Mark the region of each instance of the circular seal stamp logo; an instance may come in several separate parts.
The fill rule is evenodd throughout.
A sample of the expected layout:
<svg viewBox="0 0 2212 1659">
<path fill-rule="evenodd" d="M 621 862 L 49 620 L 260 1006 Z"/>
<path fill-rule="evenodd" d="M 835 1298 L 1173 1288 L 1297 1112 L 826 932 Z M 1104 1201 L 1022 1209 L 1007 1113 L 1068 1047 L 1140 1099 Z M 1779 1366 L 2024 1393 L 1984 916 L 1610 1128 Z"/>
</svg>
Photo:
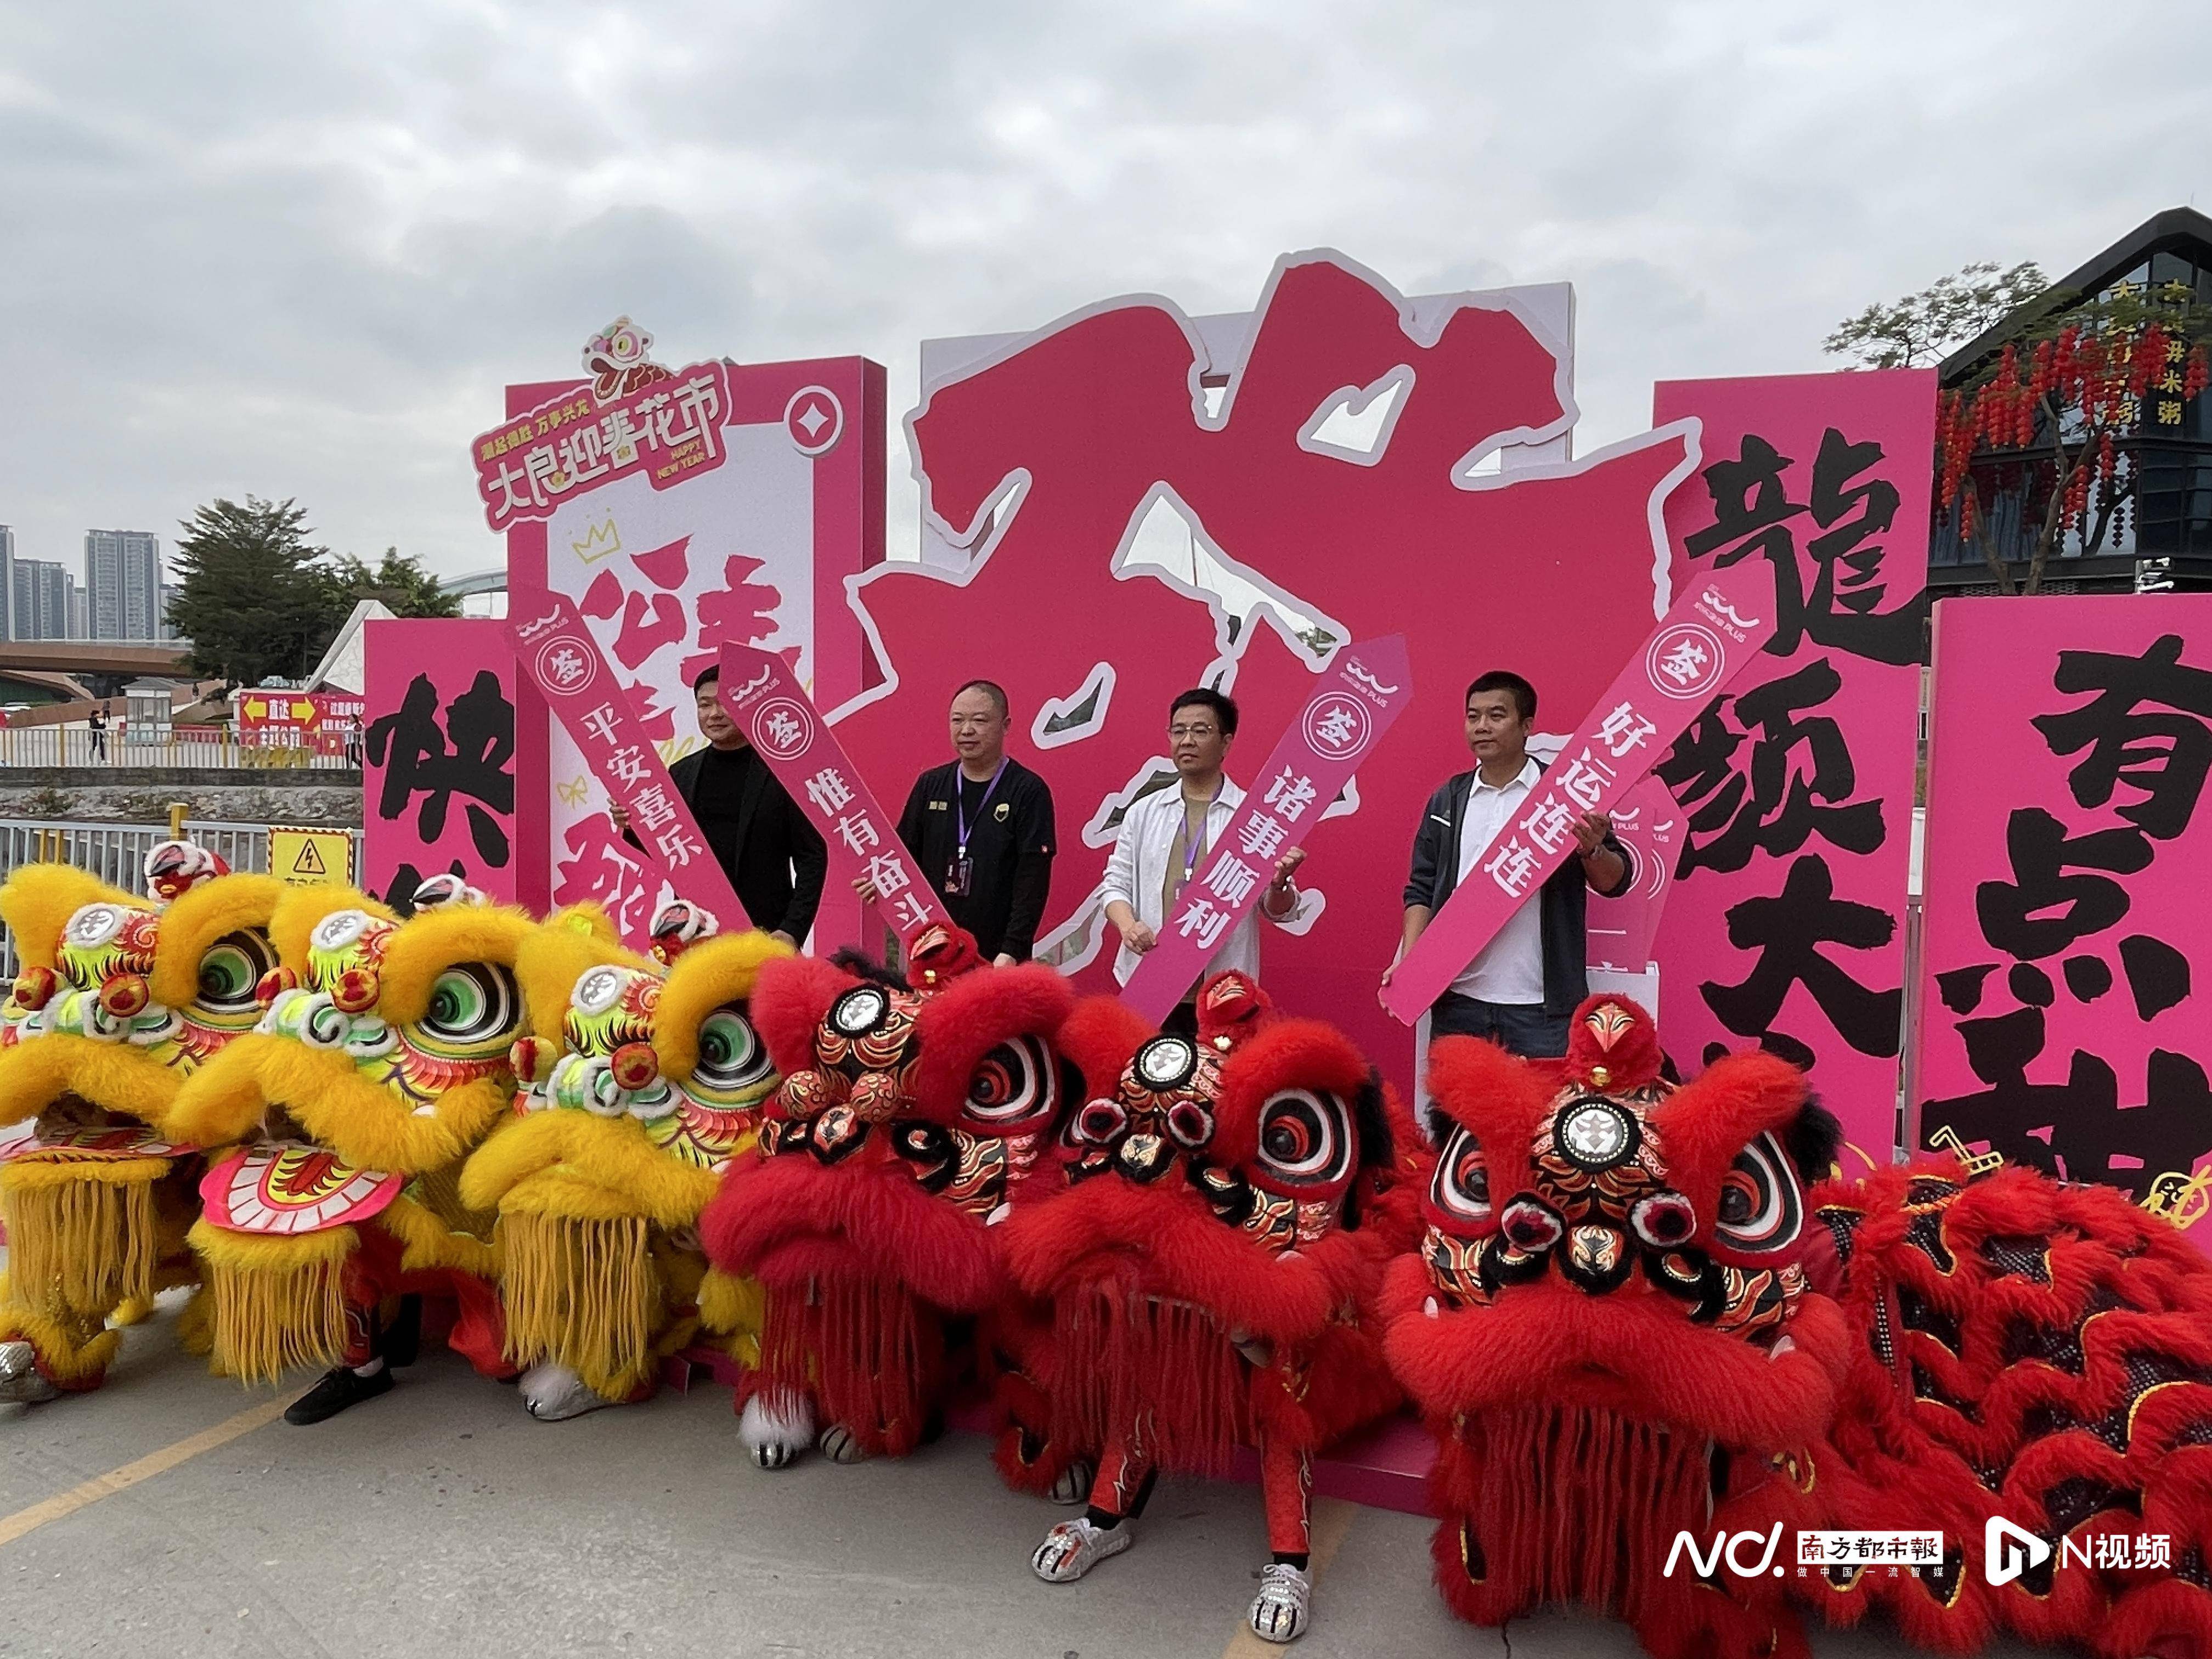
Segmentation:
<svg viewBox="0 0 2212 1659">
<path fill-rule="evenodd" d="M 540 644 L 533 659 L 534 672 L 540 683 L 556 694 L 564 696 L 579 696 L 591 689 L 597 677 L 598 653 L 591 642 L 573 634 L 559 634 Z"/>
<path fill-rule="evenodd" d="M 1352 759 L 1364 753 L 1373 739 L 1374 724 L 1371 711 L 1364 702 L 1349 692 L 1329 691 L 1316 698 L 1307 708 L 1303 718 L 1303 733 L 1311 750 L 1324 758 L 1339 762 Z"/>
<path fill-rule="evenodd" d="M 805 752 L 814 740 L 814 716 L 804 702 L 788 696 L 781 696 L 766 698 L 751 716 L 751 734 L 754 744 L 765 754 L 776 760 L 790 760 Z"/>
<path fill-rule="evenodd" d="M 1652 685 L 1667 696 L 1704 701 L 1717 690 L 1725 675 L 1727 658 L 1724 644 L 1716 632 L 1700 623 L 1683 622 L 1670 626 L 1656 637 L 1647 651 L 1646 667 Z"/>
<path fill-rule="evenodd" d="M 842 437 L 844 417 L 841 402 L 827 387 L 811 384 L 793 393 L 783 415 L 787 432 L 795 447 L 804 455 L 817 458 L 831 451 Z"/>
</svg>

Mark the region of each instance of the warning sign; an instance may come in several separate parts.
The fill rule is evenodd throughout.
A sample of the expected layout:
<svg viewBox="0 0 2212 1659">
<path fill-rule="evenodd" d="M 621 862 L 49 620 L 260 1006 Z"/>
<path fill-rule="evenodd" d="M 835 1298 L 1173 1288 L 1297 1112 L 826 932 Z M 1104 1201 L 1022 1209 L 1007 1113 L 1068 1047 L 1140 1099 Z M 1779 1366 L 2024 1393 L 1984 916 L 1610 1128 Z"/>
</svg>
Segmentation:
<svg viewBox="0 0 2212 1659">
<path fill-rule="evenodd" d="M 348 884 L 353 881 L 353 835 L 346 830 L 298 828 L 270 828 L 270 872 L 290 885 Z"/>
</svg>

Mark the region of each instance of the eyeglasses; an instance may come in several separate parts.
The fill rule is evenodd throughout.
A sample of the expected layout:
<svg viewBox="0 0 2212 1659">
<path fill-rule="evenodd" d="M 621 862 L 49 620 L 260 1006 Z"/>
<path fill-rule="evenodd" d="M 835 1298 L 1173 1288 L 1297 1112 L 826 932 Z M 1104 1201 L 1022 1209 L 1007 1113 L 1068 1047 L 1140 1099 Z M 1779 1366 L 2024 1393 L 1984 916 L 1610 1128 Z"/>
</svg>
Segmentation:
<svg viewBox="0 0 2212 1659">
<path fill-rule="evenodd" d="M 1168 731 L 1171 738 L 1180 739 L 1183 738 L 1203 739 L 1218 734 L 1218 727 L 1212 724 L 1185 725 L 1172 725 Z"/>
</svg>

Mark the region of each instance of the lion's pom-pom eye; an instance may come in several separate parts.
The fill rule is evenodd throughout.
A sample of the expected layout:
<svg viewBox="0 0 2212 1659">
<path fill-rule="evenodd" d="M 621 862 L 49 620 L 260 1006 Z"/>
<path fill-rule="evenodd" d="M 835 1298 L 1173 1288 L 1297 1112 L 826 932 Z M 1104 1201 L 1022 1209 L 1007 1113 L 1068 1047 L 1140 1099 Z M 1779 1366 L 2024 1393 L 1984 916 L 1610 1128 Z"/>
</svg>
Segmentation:
<svg viewBox="0 0 2212 1659">
<path fill-rule="evenodd" d="M 272 1006 L 283 993 L 299 988 L 300 979 L 296 969 L 284 964 L 267 970 L 256 983 L 255 996 L 257 1002 L 264 1008 Z"/>
<path fill-rule="evenodd" d="M 45 1007 L 51 1000 L 58 984 L 58 977 L 52 969 L 41 966 L 30 966 L 21 969 L 14 983 L 13 996 L 17 1006 L 26 1010 L 37 1010 Z"/>
<path fill-rule="evenodd" d="M 376 1004 L 380 994 L 379 975 L 374 969 L 362 965 L 347 968 L 339 976 L 331 993 L 332 1002 L 341 1011 L 350 1014 L 364 1012 Z"/>
<path fill-rule="evenodd" d="M 659 1064 L 656 1054 L 648 1042 L 633 1042 L 622 1044 L 614 1049 L 609 1062 L 611 1073 L 617 1085 L 625 1091 L 635 1092 L 650 1085 L 659 1076 Z"/>
<path fill-rule="evenodd" d="M 556 1045 L 539 1036 L 524 1036 L 515 1041 L 509 1051 L 510 1066 L 518 1083 L 525 1085 L 543 1084 L 550 1078 L 556 1056 Z"/>
<path fill-rule="evenodd" d="M 99 998 L 100 1006 L 110 1015 L 118 1019 L 126 1019 L 144 1011 L 150 1002 L 150 992 L 145 977 L 137 972 L 124 972 L 110 975 L 103 983 Z"/>
</svg>

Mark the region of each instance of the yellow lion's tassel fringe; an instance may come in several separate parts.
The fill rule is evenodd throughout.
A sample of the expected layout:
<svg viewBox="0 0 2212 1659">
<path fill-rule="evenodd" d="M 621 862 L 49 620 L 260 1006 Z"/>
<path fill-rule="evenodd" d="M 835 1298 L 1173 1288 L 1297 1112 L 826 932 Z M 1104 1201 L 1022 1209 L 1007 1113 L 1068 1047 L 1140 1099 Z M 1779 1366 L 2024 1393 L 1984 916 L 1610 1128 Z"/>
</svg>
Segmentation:
<svg viewBox="0 0 2212 1659">
<path fill-rule="evenodd" d="M 648 1249 L 648 1224 L 642 1217 L 588 1219 L 510 1211 L 499 1221 L 507 1358 L 525 1366 L 549 1358 L 574 1370 L 593 1390 L 618 1400 L 631 1393 L 653 1364 L 653 1334 L 661 1314 L 660 1276 Z"/>
<path fill-rule="evenodd" d="M 88 1162 L 19 1161 L 0 1168 L 0 1213 L 4 1213 L 15 1292 L 27 1306 L 58 1309 L 73 1315 L 102 1317 L 124 1303 L 152 1300 L 160 1248 L 152 1188 L 169 1168 L 166 1158 Z"/>
<path fill-rule="evenodd" d="M 219 1374 L 236 1375 L 244 1383 L 276 1381 L 294 1367 L 335 1365 L 345 1355 L 348 1332 L 343 1287 L 343 1265 L 358 1242 L 353 1228 L 339 1227 L 295 1237 L 258 1237 L 229 1231 L 201 1221 L 191 1229 L 191 1241 L 203 1260 L 212 1300 L 212 1365 Z"/>
</svg>

